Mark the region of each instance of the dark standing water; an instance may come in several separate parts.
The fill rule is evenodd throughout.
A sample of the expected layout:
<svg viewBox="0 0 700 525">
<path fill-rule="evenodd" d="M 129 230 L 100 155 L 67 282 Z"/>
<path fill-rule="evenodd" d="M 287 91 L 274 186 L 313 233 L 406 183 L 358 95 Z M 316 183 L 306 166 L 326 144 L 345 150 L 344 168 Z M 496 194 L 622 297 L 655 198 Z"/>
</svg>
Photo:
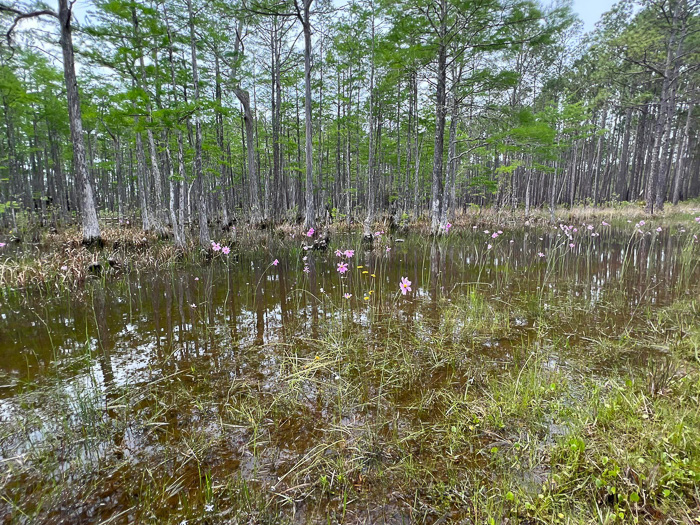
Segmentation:
<svg viewBox="0 0 700 525">
<path fill-rule="evenodd" d="M 119 487 L 135 485 L 138 470 L 165 460 L 189 466 L 182 478 L 170 471 L 171 503 L 183 513 L 182 494 L 189 493 L 190 504 L 208 490 L 201 464 L 261 483 L 279 478 L 317 445 L 315 438 L 332 418 L 321 410 L 316 414 L 318 428 L 301 428 L 292 420 L 284 422 L 256 444 L 250 430 L 217 424 L 226 405 L 245 384 L 250 396 L 276 392 L 297 373 L 289 365 L 290 355 L 316 360 L 328 343 L 367 337 L 374 347 L 396 329 L 437 335 L 469 325 L 473 364 L 509 360 L 512 346 L 532 337 L 542 313 L 557 321 L 549 340 L 564 338 L 568 344 L 555 345 L 553 357 L 561 366 L 594 350 L 599 336 L 645 330 L 641 312 L 697 295 L 700 276 L 693 225 L 676 224 L 635 233 L 631 225 L 619 228 L 579 225 L 569 240 L 560 228 L 507 230 L 495 237 L 489 228 L 453 233 L 435 244 L 411 235 L 400 243 L 381 235 L 372 251 L 364 250 L 356 237 L 336 237 L 328 251 L 304 251 L 297 240 L 268 236 L 254 250 L 217 256 L 207 264 L 93 279 L 80 291 L 51 294 L 14 292 L 4 295 L 0 309 L 0 420 L 13 428 L 0 442 L 0 470 L 48 441 L 55 448 L 49 430 L 76 423 L 109 426 L 109 418 L 124 418 L 125 404 L 133 421 L 147 413 L 139 429 L 121 426 L 118 433 L 97 431 L 84 439 L 96 440 L 95 449 L 83 450 L 82 464 L 103 463 L 109 449 L 119 448 L 131 464 L 108 474 L 105 488 L 87 509 L 75 504 L 53 509 L 45 520 L 78 519 L 97 522 L 112 516 L 118 522 L 140 514 L 118 514 L 135 505 L 130 491 Z M 216 459 L 202 460 L 195 472 L 186 460 L 161 457 L 169 444 L 179 443 L 188 426 L 196 426 L 215 443 Z M 633 365 L 639 355 L 609 355 L 590 362 L 592 373 L 603 374 L 611 364 Z M 175 389 L 203 390 L 197 416 L 192 406 L 179 407 Z M 31 472 L 9 473 L 4 481 L 16 487 L 32 479 Z M 68 422 L 51 421 L 54 397 L 61 398 L 60 409 Z M 309 410 L 316 410 L 319 387 L 306 386 Z M 157 389 L 161 402 L 143 393 L 126 401 L 125 392 Z M 412 290 L 404 296 L 398 288 L 402 276 L 410 279 Z M 444 314 L 456 304 L 465 317 L 452 313 L 447 328 Z M 354 257 L 336 256 L 335 250 L 355 249 Z M 19 516 L 5 498 L 5 516 Z M 349 271 L 341 276 L 337 263 L 347 261 Z M 56 458 L 54 474 L 68 467 Z M 361 419 L 363 413 L 346 413 L 342 418 Z M 489 309 L 474 309 L 475 300 L 490 305 Z M 99 414 L 86 414 L 97 405 Z"/>
</svg>

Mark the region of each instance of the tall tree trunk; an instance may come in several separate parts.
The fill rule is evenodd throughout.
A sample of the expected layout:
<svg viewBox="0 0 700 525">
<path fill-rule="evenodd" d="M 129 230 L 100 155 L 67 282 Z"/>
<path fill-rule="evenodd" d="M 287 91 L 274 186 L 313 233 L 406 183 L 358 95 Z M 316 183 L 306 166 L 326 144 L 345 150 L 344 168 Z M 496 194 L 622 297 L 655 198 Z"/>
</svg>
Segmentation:
<svg viewBox="0 0 700 525">
<path fill-rule="evenodd" d="M 690 140 L 690 131 L 691 119 L 694 106 L 694 100 L 691 98 L 688 105 L 686 121 L 681 146 L 678 153 L 678 160 L 675 169 L 675 175 L 673 187 L 672 200 L 673 206 L 677 205 L 680 200 L 682 185 L 683 187 L 684 167 L 685 157 L 687 152 L 689 152 Z"/>
<path fill-rule="evenodd" d="M 195 153 L 194 172 L 198 190 L 199 226 L 199 241 L 202 248 L 209 249 L 211 243 L 207 221 L 208 219 L 204 179 L 203 181 L 202 154 L 202 133 L 198 107 L 194 114 L 195 134 Z M 196 107 L 199 103 L 200 96 L 196 46 L 196 37 L 194 27 L 194 17 L 191 0 L 187 0 L 189 29 L 194 90 L 194 102 Z"/>
<path fill-rule="evenodd" d="M 370 76 L 369 136 L 368 175 L 367 210 L 367 215 L 363 224 L 363 240 L 371 242 L 373 238 L 372 233 L 377 197 L 378 182 L 375 170 L 376 159 L 374 122 L 375 102 L 374 82 L 375 68 L 374 52 L 375 48 L 375 29 L 374 4 L 372 1 L 371 6 L 372 10 L 371 41 Z"/>
<path fill-rule="evenodd" d="M 100 229 L 94 199 L 92 185 L 88 174 L 83 133 L 80 101 L 75 70 L 71 20 L 72 12 L 68 0 L 59 0 L 59 20 L 61 28 L 60 44 L 63 56 L 64 74 L 67 96 L 71 139 L 73 146 L 73 167 L 81 195 L 82 213 L 83 243 L 90 245 L 95 243 L 102 244 Z"/>
<path fill-rule="evenodd" d="M 172 224 L 175 245 L 179 248 L 184 249 L 186 245 L 185 218 L 186 176 L 184 161 L 184 152 L 182 132 L 178 126 L 176 133 L 178 151 L 177 155 L 178 167 L 178 176 L 177 180 L 174 179 L 172 160 L 169 141 L 166 138 L 166 154 L 168 158 L 168 163 L 170 167 L 169 187 L 170 199 L 169 206 L 170 220 Z M 174 58 L 170 20 L 167 9 L 164 3 L 164 13 L 168 42 L 168 58 L 172 90 L 172 101 L 174 105 L 177 101 L 176 80 L 174 62 Z M 176 193 L 179 194 L 178 206 L 176 211 Z M 178 191 L 176 192 L 176 181 Z"/>
<path fill-rule="evenodd" d="M 602 164 L 603 147 L 604 137 L 604 132 L 606 124 L 608 111 L 607 102 L 603 112 L 596 149 L 594 165 L 594 169 L 593 190 L 592 194 L 593 200 L 593 205 L 597 207 L 599 198 L 598 194 L 599 190 L 599 185 L 600 171 Z"/>
<path fill-rule="evenodd" d="M 172 223 L 174 242 L 176 247 L 181 249 L 185 247 L 184 232 L 180 228 L 181 223 L 178 219 L 175 208 L 176 199 L 175 182 L 175 178 L 172 158 L 170 148 L 169 141 L 166 141 L 166 157 L 169 170 L 169 206 L 170 222 Z M 179 162 L 179 170 L 182 171 L 182 164 Z M 181 143 L 181 138 L 179 138 L 179 143 Z M 182 160 L 178 158 L 178 161 Z"/>
<path fill-rule="evenodd" d="M 446 226 L 451 217 L 455 203 L 454 202 L 454 188 L 456 175 L 457 161 L 457 152 L 456 148 L 457 140 L 456 134 L 457 130 L 458 110 L 459 109 L 457 96 L 453 89 L 448 145 L 448 166 L 446 172 L 445 184 L 443 190 L 443 199 L 439 233 L 446 233 Z"/>
<path fill-rule="evenodd" d="M 315 224 L 315 213 L 313 183 L 313 155 L 312 132 L 312 106 L 311 83 L 311 53 L 312 49 L 310 15 L 310 7 L 313 0 L 300 0 L 304 3 L 301 9 L 299 5 L 299 0 L 294 0 L 298 17 L 303 25 L 304 43 L 304 61 L 305 73 L 304 77 L 305 85 L 305 136 L 306 191 L 305 189 L 306 199 L 305 228 L 312 228 Z"/>
<path fill-rule="evenodd" d="M 632 125 L 632 109 L 631 107 L 626 110 L 625 117 L 625 129 L 622 147 L 622 151 L 618 171 L 615 188 L 615 192 L 620 201 L 624 201 L 628 200 L 628 194 L 629 154 L 630 136 Z"/>
<path fill-rule="evenodd" d="M 282 184 L 280 134 L 281 108 L 281 95 L 282 91 L 281 86 L 281 50 L 282 40 L 279 34 L 278 21 L 275 16 L 274 22 L 272 39 L 273 45 L 273 53 L 274 64 L 272 68 L 272 138 L 273 160 L 273 182 L 276 188 L 275 195 L 274 215 L 278 218 L 283 211 L 282 200 Z"/>
<path fill-rule="evenodd" d="M 431 181 L 431 234 L 437 234 L 439 230 L 441 206 L 444 139 L 444 135 L 446 116 L 446 83 L 447 61 L 447 44 L 446 40 L 447 22 L 447 0 L 440 0 L 440 14 L 438 62 L 437 67 L 436 110 L 436 117 L 433 166 Z"/>
<path fill-rule="evenodd" d="M 260 204 L 259 187 L 259 174 L 255 159 L 254 128 L 254 120 L 250 105 L 250 97 L 248 92 L 240 87 L 235 87 L 234 91 L 244 110 L 244 119 L 246 139 L 246 145 L 249 197 L 250 195 L 250 221 L 252 225 L 257 226 L 261 224 L 263 220 Z"/>
<path fill-rule="evenodd" d="M 153 123 L 152 114 L 152 106 L 149 93 L 147 87 L 146 71 L 139 28 L 139 22 L 137 14 L 136 7 L 132 5 L 131 11 L 134 46 L 138 51 L 139 59 L 139 69 L 138 84 L 140 89 L 144 94 L 146 102 L 146 119 L 149 125 L 146 130 L 150 157 L 150 161 L 151 177 L 149 178 L 153 183 L 153 196 L 152 200 L 153 208 L 148 218 L 148 226 L 160 236 L 165 236 L 164 225 L 165 220 L 163 206 L 163 199 L 160 168 L 158 162 L 158 156 L 155 141 L 151 124 Z M 147 186 L 146 191 L 151 190 Z"/>
<path fill-rule="evenodd" d="M 646 195 L 646 213 L 653 213 L 655 205 L 657 210 L 662 211 L 666 193 L 666 176 L 668 165 L 668 156 L 673 115 L 675 103 L 674 99 L 677 70 L 677 59 L 684 36 L 679 34 L 680 13 L 684 2 L 679 0 L 672 7 L 670 32 L 665 63 L 660 97 L 659 108 L 655 129 L 655 136 L 654 159 L 650 175 L 647 182 Z"/>
</svg>

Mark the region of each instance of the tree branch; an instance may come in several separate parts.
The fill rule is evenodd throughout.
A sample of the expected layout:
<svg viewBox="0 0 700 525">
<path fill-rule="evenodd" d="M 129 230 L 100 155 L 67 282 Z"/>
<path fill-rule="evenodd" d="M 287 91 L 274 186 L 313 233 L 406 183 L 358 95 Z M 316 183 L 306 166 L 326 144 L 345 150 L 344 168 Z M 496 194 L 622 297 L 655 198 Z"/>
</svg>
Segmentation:
<svg viewBox="0 0 700 525">
<path fill-rule="evenodd" d="M 46 9 L 29 12 L 25 13 L 10 6 L 0 4 L 0 12 L 4 12 L 16 15 L 13 22 L 6 34 L 8 45 L 12 50 L 12 35 L 18 23 L 24 19 L 32 18 L 42 16 L 44 15 L 51 16 L 58 19 L 58 14 L 52 10 Z"/>
</svg>

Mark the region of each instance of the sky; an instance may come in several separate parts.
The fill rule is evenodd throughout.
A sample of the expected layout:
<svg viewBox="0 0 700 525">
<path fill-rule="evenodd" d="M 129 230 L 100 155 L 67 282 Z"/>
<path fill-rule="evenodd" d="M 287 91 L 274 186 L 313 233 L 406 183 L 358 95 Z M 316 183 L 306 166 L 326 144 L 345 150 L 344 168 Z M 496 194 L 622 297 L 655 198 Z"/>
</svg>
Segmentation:
<svg viewBox="0 0 700 525">
<path fill-rule="evenodd" d="M 585 31 L 590 31 L 595 27 L 595 23 L 599 20 L 602 14 L 610 9 L 615 2 L 614 0 L 574 0 L 573 3 L 574 11 L 576 11 L 583 22 Z"/>
<path fill-rule="evenodd" d="M 578 14 L 584 24 L 584 30 L 588 32 L 592 30 L 602 14 L 606 11 L 610 9 L 616 0 L 573 0 L 574 9 Z M 75 4 L 75 14 L 79 21 L 84 22 L 86 13 L 92 6 L 91 0 L 77 0 Z"/>
</svg>

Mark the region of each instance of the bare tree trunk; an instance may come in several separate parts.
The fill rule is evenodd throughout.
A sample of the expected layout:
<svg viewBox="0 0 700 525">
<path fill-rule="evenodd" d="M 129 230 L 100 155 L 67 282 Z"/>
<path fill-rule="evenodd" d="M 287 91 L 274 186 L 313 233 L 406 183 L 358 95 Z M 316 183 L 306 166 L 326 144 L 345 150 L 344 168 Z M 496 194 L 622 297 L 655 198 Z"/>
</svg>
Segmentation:
<svg viewBox="0 0 700 525">
<path fill-rule="evenodd" d="M 312 106 L 311 83 L 311 55 L 312 47 L 311 38 L 310 7 L 313 0 L 302 0 L 303 6 L 299 7 L 299 0 L 294 0 L 298 18 L 302 22 L 304 37 L 305 95 L 305 136 L 306 185 L 305 195 L 306 199 L 305 228 L 312 228 L 315 224 L 315 213 L 313 183 L 313 155 L 312 132 Z"/>
<path fill-rule="evenodd" d="M 619 165 L 615 191 L 620 201 L 625 201 L 628 199 L 629 189 L 628 179 L 629 169 L 629 150 L 630 134 L 632 126 L 631 122 L 632 118 L 632 109 L 631 107 L 627 109 L 625 116 L 625 129 L 622 147 L 622 151 Z"/>
<path fill-rule="evenodd" d="M 628 198 L 633 200 L 637 198 L 642 177 L 644 159 L 646 128 L 646 124 L 648 112 L 646 105 L 642 110 L 635 132 L 635 147 L 632 160 L 632 165 L 630 171 L 630 181 Z"/>
<path fill-rule="evenodd" d="M 184 248 L 185 244 L 184 236 L 175 210 L 176 195 L 175 188 L 175 179 L 169 142 L 166 142 L 166 156 L 169 169 L 169 193 L 170 201 L 169 208 L 170 220 L 172 224 L 174 241 L 177 248 Z"/>
<path fill-rule="evenodd" d="M 527 174 L 524 203 L 525 204 L 524 208 L 525 218 L 529 218 L 531 203 L 531 190 L 532 168 L 527 168 Z"/>
<path fill-rule="evenodd" d="M 219 189 L 218 194 L 221 201 L 221 213 L 223 225 L 226 229 L 229 225 L 227 192 L 225 188 L 226 184 L 226 169 L 224 143 L 224 132 L 222 108 L 221 74 L 219 60 L 219 50 L 215 46 L 214 50 L 215 68 L 215 86 L 216 114 L 215 118 L 216 124 L 216 134 L 219 160 L 218 164 L 219 170 Z"/>
<path fill-rule="evenodd" d="M 675 170 L 675 176 L 672 197 L 672 202 L 674 206 L 677 205 L 680 200 L 681 190 L 683 183 L 684 168 L 685 154 L 689 151 L 690 139 L 690 130 L 691 118 L 694 106 L 694 101 L 691 97 L 688 107 L 684 133 L 681 146 L 678 153 L 678 161 Z"/>
<path fill-rule="evenodd" d="M 668 154 L 670 143 L 670 138 L 674 108 L 674 95 L 677 70 L 676 60 L 684 37 L 678 35 L 680 11 L 683 5 L 683 1 L 676 1 L 671 17 L 671 28 L 666 57 L 657 119 L 655 128 L 654 159 L 646 190 L 646 213 L 653 213 L 655 205 L 658 211 L 662 211 L 666 192 L 666 175 L 668 164 Z"/>
<path fill-rule="evenodd" d="M 280 143 L 281 99 L 281 51 L 282 39 L 279 34 L 279 29 L 277 25 L 277 17 L 273 21 L 273 34 L 272 36 L 274 64 L 272 70 L 272 138 L 273 160 L 273 182 L 276 189 L 275 193 L 276 201 L 273 214 L 278 218 L 283 211 L 282 200 L 282 174 L 281 165 L 282 161 Z"/>
<path fill-rule="evenodd" d="M 415 117 L 414 128 L 415 156 L 414 184 L 413 207 L 413 215 L 415 220 L 418 220 L 419 210 L 419 180 L 422 139 L 419 135 L 418 128 L 418 107 L 417 74 L 414 73 L 412 80 L 413 101 Z"/>
<path fill-rule="evenodd" d="M 263 219 L 260 205 L 258 168 L 255 161 L 254 128 L 254 121 L 250 105 L 250 97 L 248 92 L 240 87 L 235 87 L 234 91 L 244 110 L 244 120 L 246 136 L 246 147 L 247 161 L 250 202 L 250 221 L 252 225 L 257 226 L 261 224 Z"/>
<path fill-rule="evenodd" d="M 179 189 L 178 220 L 176 224 L 180 231 L 180 238 L 184 246 L 187 242 L 185 230 L 185 221 L 186 223 L 185 211 L 186 207 L 185 202 L 187 194 L 187 187 L 184 157 L 184 151 L 182 134 L 179 128 L 177 132 L 178 156 Z"/>
<path fill-rule="evenodd" d="M 148 218 L 149 228 L 153 230 L 160 236 L 165 235 L 164 226 L 164 212 L 162 204 L 163 200 L 160 169 L 158 163 L 158 157 L 152 129 L 150 126 L 146 129 L 150 156 L 151 170 L 151 177 L 154 187 L 154 193 L 152 202 L 154 207 L 153 212 Z M 145 93 L 147 120 L 149 124 L 152 124 L 152 107 L 150 99 L 150 95 L 147 89 L 146 71 L 139 30 L 139 23 L 135 6 L 131 7 L 134 47 L 138 50 L 139 56 L 139 74 L 138 78 L 139 88 Z M 143 188 L 148 191 L 148 187 Z"/>
<path fill-rule="evenodd" d="M 556 194 L 557 181 L 558 177 L 559 161 L 556 161 L 555 163 L 551 184 L 549 190 L 549 201 L 550 223 L 554 224 L 555 220 Z"/>
<path fill-rule="evenodd" d="M 169 209 L 175 243 L 176 247 L 184 249 L 186 245 L 185 218 L 186 175 L 184 163 L 183 139 L 181 130 L 178 128 L 176 132 L 178 151 L 177 155 L 178 165 L 178 187 L 179 199 L 176 214 L 176 191 L 172 160 L 170 149 L 169 141 L 166 140 L 166 153 L 170 169 L 169 186 L 170 198 Z M 177 100 L 176 83 L 171 29 L 167 8 L 164 4 L 164 16 L 166 24 L 168 43 L 168 54 L 172 91 L 172 98 L 174 104 Z"/>
<path fill-rule="evenodd" d="M 375 42 L 375 30 L 374 5 L 372 1 L 371 48 L 370 90 L 369 125 L 369 147 L 368 170 L 368 186 L 367 209 L 367 215 L 363 224 L 363 240 L 371 242 L 373 238 L 372 233 L 372 227 L 374 220 L 377 196 L 377 178 L 375 172 L 375 136 L 374 125 L 375 99 L 374 86 L 375 64 L 374 56 Z"/>
<path fill-rule="evenodd" d="M 402 213 L 405 214 L 408 208 L 409 198 L 410 194 L 408 190 L 410 184 L 411 174 L 412 150 L 412 137 L 413 115 L 413 80 L 411 75 L 408 86 L 409 90 L 408 113 L 408 117 L 406 143 L 406 154 L 405 177 L 405 183 L 403 186 L 404 190 L 402 200 Z"/>
<path fill-rule="evenodd" d="M 443 199 L 439 232 L 445 234 L 447 222 L 451 219 L 452 212 L 453 214 L 456 171 L 457 163 L 457 154 L 456 149 L 457 139 L 456 135 L 458 115 L 458 101 L 453 89 L 451 115 L 451 119 L 449 131 L 448 148 L 448 165 L 443 193 Z"/>
<path fill-rule="evenodd" d="M 439 44 L 437 71 L 436 108 L 436 118 L 433 167 L 431 181 L 431 234 L 437 234 L 439 230 L 441 207 L 444 137 L 444 133 L 446 117 L 446 83 L 447 61 L 447 45 L 445 41 L 447 28 L 447 0 L 440 0 L 440 9 Z"/>
<path fill-rule="evenodd" d="M 598 139 L 596 150 L 594 171 L 593 188 L 593 205 L 597 207 L 599 196 L 598 197 L 599 187 L 600 170 L 602 163 L 602 157 L 604 133 L 603 132 L 605 128 L 607 119 L 608 110 L 606 104 L 601 120 L 600 132 Z"/>
<path fill-rule="evenodd" d="M 83 243 L 90 245 L 94 243 L 102 244 L 101 235 L 94 201 L 92 185 L 88 174 L 83 136 L 82 119 L 79 95 L 75 70 L 73 44 L 72 45 L 71 8 L 67 0 L 59 0 L 59 20 L 61 28 L 60 42 L 63 56 L 64 74 L 67 95 L 71 140 L 73 144 L 73 167 L 81 193 L 82 211 Z"/>
<path fill-rule="evenodd" d="M 201 123 L 199 117 L 198 111 L 194 112 L 195 134 L 195 153 L 194 172 L 199 194 L 198 204 L 199 212 L 199 241 L 202 248 L 209 249 L 211 241 L 209 233 L 205 189 L 202 170 L 202 138 Z M 196 48 L 196 37 L 194 27 L 194 17 L 191 0 L 187 0 L 190 36 L 191 53 L 194 89 L 194 101 L 197 106 L 199 102 L 199 83 Z"/>
</svg>

